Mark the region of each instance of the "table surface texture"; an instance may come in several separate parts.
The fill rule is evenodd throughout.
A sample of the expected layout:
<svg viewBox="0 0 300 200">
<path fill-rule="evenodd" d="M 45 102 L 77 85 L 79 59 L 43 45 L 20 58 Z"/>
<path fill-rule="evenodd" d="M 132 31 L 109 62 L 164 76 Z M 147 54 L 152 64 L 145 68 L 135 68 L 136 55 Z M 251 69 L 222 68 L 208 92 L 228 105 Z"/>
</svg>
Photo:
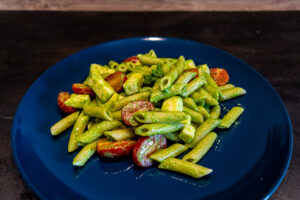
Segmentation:
<svg viewBox="0 0 300 200">
<path fill-rule="evenodd" d="M 300 0 L 146 0 L 148 1 L 142 0 L 0 0 L 0 10 L 14 10 L 55 11 L 271 11 L 269 10 L 275 11 L 300 10 Z"/>
</svg>

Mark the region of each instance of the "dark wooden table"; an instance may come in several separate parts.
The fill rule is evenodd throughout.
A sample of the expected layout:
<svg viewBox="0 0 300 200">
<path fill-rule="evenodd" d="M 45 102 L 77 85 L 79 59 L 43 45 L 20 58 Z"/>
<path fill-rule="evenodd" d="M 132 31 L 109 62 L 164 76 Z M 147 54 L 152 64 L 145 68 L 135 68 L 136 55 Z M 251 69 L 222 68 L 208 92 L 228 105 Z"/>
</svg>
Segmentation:
<svg viewBox="0 0 300 200">
<path fill-rule="evenodd" d="M 65 57 L 82 49 L 106 41 L 129 37 L 142 36 L 169 36 L 189 39 L 209 44 L 231 53 L 247 62 L 261 73 L 273 86 L 277 90 L 284 102 L 290 115 L 294 132 L 294 143 L 292 160 L 288 171 L 282 183 L 271 198 L 273 200 L 296 200 L 300 198 L 300 12 L 209 12 L 205 13 L 193 12 L 166 13 L 162 12 L 146 13 L 121 13 L 69 12 L 0 12 L 0 125 L 1 129 L 0 150 L 0 199 L 33 199 L 37 198 L 21 178 L 12 157 L 10 141 L 10 132 L 14 114 L 21 99 L 34 80 L 38 78 L 44 71 Z"/>
</svg>

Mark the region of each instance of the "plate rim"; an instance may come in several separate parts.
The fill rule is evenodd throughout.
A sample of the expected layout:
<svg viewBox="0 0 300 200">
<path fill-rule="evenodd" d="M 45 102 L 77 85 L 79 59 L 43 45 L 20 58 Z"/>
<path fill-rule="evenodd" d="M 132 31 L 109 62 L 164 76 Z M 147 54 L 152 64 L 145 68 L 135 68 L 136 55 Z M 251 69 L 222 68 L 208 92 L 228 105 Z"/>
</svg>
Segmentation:
<svg viewBox="0 0 300 200">
<path fill-rule="evenodd" d="M 12 151 L 13 159 L 22 178 L 25 182 L 35 194 L 41 199 L 49 199 L 40 192 L 32 182 L 24 170 L 21 163 L 20 159 L 16 150 L 16 145 L 14 140 L 14 136 L 16 132 L 16 125 L 17 127 L 16 117 L 20 111 L 22 105 L 32 89 L 37 83 L 41 79 L 47 74 L 52 71 L 56 69 L 60 63 L 76 55 L 92 49 L 102 45 L 112 44 L 117 42 L 136 41 L 151 41 L 155 42 L 160 41 L 172 41 L 186 42 L 207 47 L 208 48 L 212 48 L 217 51 L 226 55 L 236 60 L 244 65 L 251 70 L 270 87 L 272 91 L 276 96 L 280 103 L 288 120 L 288 124 L 289 132 L 288 131 L 289 138 L 288 155 L 285 161 L 284 167 L 281 170 L 279 175 L 274 182 L 267 192 L 262 195 L 262 199 L 269 199 L 279 186 L 283 180 L 289 167 L 292 156 L 293 150 L 293 130 L 290 117 L 283 101 L 278 93 L 268 80 L 259 72 L 255 68 L 251 66 L 241 59 L 232 54 L 225 51 L 216 47 L 200 42 L 192 40 L 184 39 L 175 37 L 153 36 L 143 36 L 139 37 L 132 37 L 113 40 L 108 41 L 94 45 L 84 48 L 65 57 L 61 60 L 56 63 L 43 72 L 29 87 L 19 103 L 15 112 L 12 125 L 11 132 L 10 137 L 11 135 L 11 147 Z"/>
</svg>

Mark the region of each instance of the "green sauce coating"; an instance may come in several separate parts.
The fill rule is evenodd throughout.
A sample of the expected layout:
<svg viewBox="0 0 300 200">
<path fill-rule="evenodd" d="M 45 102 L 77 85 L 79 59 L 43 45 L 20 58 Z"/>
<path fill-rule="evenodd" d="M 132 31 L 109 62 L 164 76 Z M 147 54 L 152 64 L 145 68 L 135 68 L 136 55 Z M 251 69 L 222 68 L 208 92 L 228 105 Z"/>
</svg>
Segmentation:
<svg viewBox="0 0 300 200">
<path fill-rule="evenodd" d="M 52 135 L 54 136 L 59 134 L 63 132 L 73 125 L 76 121 L 78 117 L 80 112 L 78 111 L 76 112 L 75 112 L 62 119 L 53 125 L 50 129 Z"/>
<path fill-rule="evenodd" d="M 172 84 L 178 77 L 183 71 L 184 70 L 184 66 L 185 60 L 183 56 L 180 56 L 178 59 L 177 63 L 173 66 L 167 74 L 161 79 L 160 88 L 163 91 L 169 88 Z"/>
<path fill-rule="evenodd" d="M 237 119 L 244 111 L 245 110 L 241 107 L 233 107 L 223 118 L 219 126 L 217 127 L 219 128 L 223 128 L 221 129 L 228 128 L 237 120 Z"/>
<path fill-rule="evenodd" d="M 83 133 L 77 138 L 78 142 L 84 143 L 86 144 L 91 142 L 95 140 L 101 136 L 102 136 L 105 131 L 109 131 L 119 127 L 123 124 L 122 123 L 118 121 L 114 120 L 112 121 L 104 121 L 96 124 L 92 127 Z"/>
<path fill-rule="evenodd" d="M 194 140 L 190 143 L 185 144 L 190 148 L 194 148 L 200 141 L 203 137 L 204 137 L 215 128 L 220 124 L 221 120 L 217 120 L 208 118 L 206 121 L 205 121 L 197 128 L 194 139 L 192 139 Z"/>
<path fill-rule="evenodd" d="M 173 171 L 178 172 L 195 178 L 199 178 L 204 176 L 210 174 L 213 170 L 196 164 L 185 161 L 175 158 L 168 158 L 158 166 L 158 168 Z"/>
<path fill-rule="evenodd" d="M 179 130 L 184 126 L 183 124 L 179 122 L 180 123 L 164 124 L 145 124 L 140 126 L 135 129 L 135 133 L 138 135 L 143 136 L 150 136 L 154 135 L 163 134 L 171 132 L 175 132 Z"/>
<path fill-rule="evenodd" d="M 82 111 L 76 121 L 71 133 L 68 145 L 68 152 L 70 152 L 74 151 L 79 147 L 78 144 L 77 137 L 84 132 L 85 129 L 89 120 L 89 116 L 85 115 Z"/>
<path fill-rule="evenodd" d="M 211 132 L 208 134 L 200 140 L 200 142 L 196 145 L 197 146 L 193 149 L 187 154 L 182 158 L 182 160 L 194 163 L 197 163 L 209 150 L 212 146 L 217 137 L 217 134 L 213 132 Z"/>
<path fill-rule="evenodd" d="M 150 155 L 150 158 L 159 162 L 163 162 L 166 159 L 171 157 L 175 157 L 179 155 L 189 149 L 184 145 L 177 143 L 174 144 L 164 149 L 162 149 Z"/>
<path fill-rule="evenodd" d="M 234 87 L 234 88 L 225 89 L 221 91 L 220 101 L 223 101 L 231 99 L 239 96 L 244 95 L 246 94 L 246 90 L 242 88 L 238 87 Z"/>
<path fill-rule="evenodd" d="M 139 111 L 134 114 L 134 119 L 141 123 L 168 123 L 179 122 L 187 119 L 188 118 L 186 114 L 184 112 L 176 111 L 165 112 L 163 111 L 159 112 L 149 111 Z"/>
</svg>

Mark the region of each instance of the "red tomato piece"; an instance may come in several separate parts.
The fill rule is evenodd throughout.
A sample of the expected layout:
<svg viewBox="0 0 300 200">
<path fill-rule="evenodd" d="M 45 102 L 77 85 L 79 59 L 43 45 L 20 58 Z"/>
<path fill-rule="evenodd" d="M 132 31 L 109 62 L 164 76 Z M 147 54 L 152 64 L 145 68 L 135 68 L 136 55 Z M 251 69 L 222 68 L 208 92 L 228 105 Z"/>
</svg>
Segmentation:
<svg viewBox="0 0 300 200">
<path fill-rule="evenodd" d="M 133 126 L 137 126 L 140 124 L 135 120 L 134 120 L 133 116 L 135 112 L 140 111 L 154 111 L 155 109 L 154 105 L 148 101 L 146 100 L 138 100 L 129 103 L 125 106 L 123 108 L 121 112 L 123 121 L 126 125 Z"/>
<path fill-rule="evenodd" d="M 218 85 L 219 86 L 225 85 L 229 80 L 229 73 L 228 75 L 227 70 L 220 68 L 211 68 L 210 70 L 210 74 L 211 76 Z"/>
<path fill-rule="evenodd" d="M 199 70 L 197 68 L 194 68 L 190 69 L 184 70 L 184 72 L 193 72 L 197 73 L 196 78 L 199 76 Z"/>
<path fill-rule="evenodd" d="M 91 98 L 95 97 L 95 93 L 93 91 L 88 85 L 77 83 L 76 83 L 72 85 L 72 91 L 73 89 L 74 93 L 79 94 L 87 94 L 91 96 Z"/>
<path fill-rule="evenodd" d="M 126 156 L 130 154 L 133 150 L 134 147 L 136 143 L 136 141 L 132 140 L 121 140 L 123 141 L 109 142 L 99 142 L 97 145 L 97 152 L 100 156 L 110 158 L 116 158 Z"/>
<path fill-rule="evenodd" d="M 99 139 L 99 140 L 97 144 L 97 149 L 100 148 L 105 145 L 110 144 L 113 142 L 111 141 L 107 138 L 103 138 Z"/>
<path fill-rule="evenodd" d="M 65 105 L 64 101 L 65 103 L 65 101 L 70 98 L 70 94 L 67 92 L 60 92 L 58 95 L 58 105 L 61 110 L 66 113 L 70 113 L 68 114 L 75 112 L 76 110 L 76 109 L 70 106 Z"/>
<path fill-rule="evenodd" d="M 120 92 L 123 88 L 123 85 L 127 79 L 126 75 L 124 74 L 126 73 L 120 72 L 116 72 L 112 74 L 105 78 L 105 82 L 106 80 L 116 92 Z"/>
<path fill-rule="evenodd" d="M 156 135 L 152 136 L 143 136 L 139 138 L 133 150 L 132 156 L 133 154 L 133 160 L 136 165 L 143 167 L 148 167 L 154 164 L 154 162 L 153 160 L 149 158 L 149 156 L 159 150 L 167 147 L 167 139 L 162 135 Z"/>
<path fill-rule="evenodd" d="M 133 62 L 134 63 L 139 62 L 139 58 L 137 56 L 133 56 L 131 57 L 130 57 L 124 60 L 123 62 Z"/>
</svg>

